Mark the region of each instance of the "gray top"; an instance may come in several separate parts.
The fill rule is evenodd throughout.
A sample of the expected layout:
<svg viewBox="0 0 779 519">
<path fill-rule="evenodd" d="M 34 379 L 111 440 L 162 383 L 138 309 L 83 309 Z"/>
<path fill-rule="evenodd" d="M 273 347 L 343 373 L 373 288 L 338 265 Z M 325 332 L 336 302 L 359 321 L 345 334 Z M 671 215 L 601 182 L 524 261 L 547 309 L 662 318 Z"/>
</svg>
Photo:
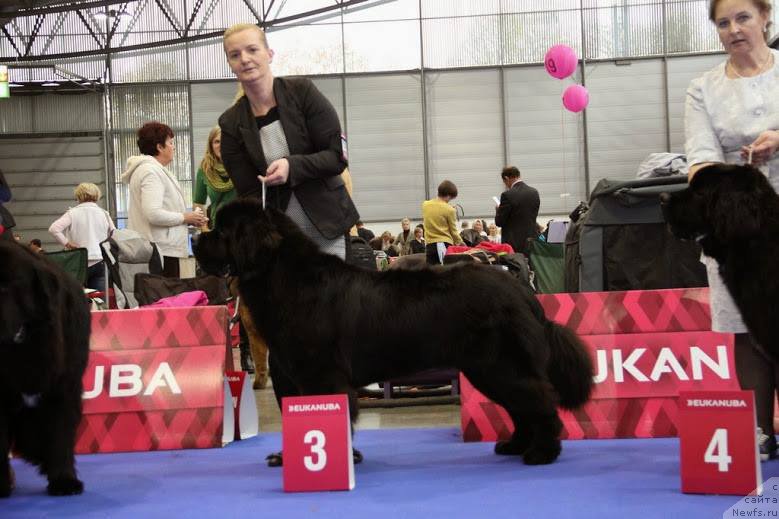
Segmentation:
<svg viewBox="0 0 779 519">
<path fill-rule="evenodd" d="M 293 192 L 285 212 L 301 229 L 304 233 L 317 243 L 320 250 L 325 253 L 335 255 L 343 259 L 345 258 L 345 237 L 339 237 L 331 240 L 324 237 L 318 230 L 303 209 Z M 286 138 L 281 122 L 277 120 L 260 128 L 260 137 L 262 148 L 267 164 L 271 163 L 275 160 L 286 157 L 290 154 Z"/>
</svg>

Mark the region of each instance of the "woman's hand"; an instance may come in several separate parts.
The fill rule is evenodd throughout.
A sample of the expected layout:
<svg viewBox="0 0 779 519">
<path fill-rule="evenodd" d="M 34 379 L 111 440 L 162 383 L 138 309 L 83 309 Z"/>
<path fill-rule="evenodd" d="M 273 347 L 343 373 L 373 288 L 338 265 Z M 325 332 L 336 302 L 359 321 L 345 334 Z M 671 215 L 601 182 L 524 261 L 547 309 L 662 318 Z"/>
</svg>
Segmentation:
<svg viewBox="0 0 779 519">
<path fill-rule="evenodd" d="M 207 223 L 208 219 L 201 211 L 183 212 L 184 221 L 183 223 L 197 227 L 201 227 Z"/>
<path fill-rule="evenodd" d="M 284 184 L 288 181 L 289 173 L 289 161 L 285 158 L 279 159 L 272 162 L 267 169 L 265 176 L 258 176 L 261 182 L 264 182 L 267 186 L 271 186 Z"/>
<path fill-rule="evenodd" d="M 755 141 L 749 146 L 742 147 L 741 156 L 748 161 L 751 147 L 751 152 L 752 164 L 757 165 L 761 165 L 771 160 L 773 156 L 779 148 L 779 130 L 769 130 L 761 133 Z"/>
<path fill-rule="evenodd" d="M 65 244 L 64 248 L 68 250 L 71 250 L 76 249 L 81 247 L 76 243 L 69 241 Z"/>
</svg>

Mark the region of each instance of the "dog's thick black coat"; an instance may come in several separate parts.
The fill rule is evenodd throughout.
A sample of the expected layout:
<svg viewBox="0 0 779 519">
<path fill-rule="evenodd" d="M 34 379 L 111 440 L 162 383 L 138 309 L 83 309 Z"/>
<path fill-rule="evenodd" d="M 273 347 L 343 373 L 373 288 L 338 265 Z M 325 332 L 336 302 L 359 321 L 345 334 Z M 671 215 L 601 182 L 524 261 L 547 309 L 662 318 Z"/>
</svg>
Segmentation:
<svg viewBox="0 0 779 519">
<path fill-rule="evenodd" d="M 82 377 L 88 361 L 90 329 L 90 312 L 83 290 L 74 278 L 43 257 L 14 242 L 0 241 L 0 368 L 0 497 L 9 497 L 13 486 L 13 476 L 8 458 L 10 449 L 29 462 L 39 466 L 40 472 L 48 478 L 48 493 L 52 495 L 68 495 L 82 493 L 83 485 L 76 475 L 74 453 L 76 433 L 82 414 Z"/>
<path fill-rule="evenodd" d="M 588 400 L 593 386 L 593 369 L 588 351 L 573 332 L 546 319 L 543 310 L 531 292 L 516 278 L 496 268 L 471 264 L 431 269 L 373 272 L 346 264 L 335 256 L 323 254 L 284 214 L 274 210 L 264 211 L 257 200 L 241 199 L 222 207 L 214 231 L 201 235 L 195 254 L 203 270 L 214 274 L 228 269 L 239 278 L 239 289 L 260 333 L 266 338 L 273 363 L 294 381 L 301 394 L 348 393 L 352 420 L 357 416 L 355 388 L 432 368 L 455 367 L 461 370 L 479 391 L 508 410 L 517 430 L 511 439 L 496 446 L 497 453 L 522 455 L 526 464 L 552 463 L 559 456 L 561 424 L 556 407 L 577 408 Z"/>
<path fill-rule="evenodd" d="M 779 256 L 779 197 L 763 174 L 755 167 L 718 164 L 702 168 L 693 177 L 687 189 L 662 196 L 664 214 L 673 233 L 681 239 L 698 239 L 704 253 L 716 260 L 723 280 L 741 314 L 744 323 L 758 343 L 775 359 L 779 360 L 779 283 L 776 276 L 776 263 Z"/>
</svg>

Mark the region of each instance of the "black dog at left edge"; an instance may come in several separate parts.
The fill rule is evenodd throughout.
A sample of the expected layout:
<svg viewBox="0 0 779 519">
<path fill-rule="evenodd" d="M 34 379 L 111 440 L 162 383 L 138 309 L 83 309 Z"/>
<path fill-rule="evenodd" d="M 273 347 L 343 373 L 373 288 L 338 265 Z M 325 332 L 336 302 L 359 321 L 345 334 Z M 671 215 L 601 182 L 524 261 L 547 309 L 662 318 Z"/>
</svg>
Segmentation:
<svg viewBox="0 0 779 519">
<path fill-rule="evenodd" d="M 44 257 L 12 241 L 0 240 L 0 497 L 9 497 L 14 485 L 14 476 L 9 461 L 9 451 L 35 465 L 48 480 L 47 492 L 51 495 L 74 495 L 83 492 L 83 483 L 77 478 L 74 455 L 77 428 L 82 417 L 82 377 L 88 361 L 91 319 L 88 303 L 77 280 Z"/>
<path fill-rule="evenodd" d="M 195 251 L 196 259 L 207 273 L 224 273 L 227 269 L 239 279 L 239 290 L 260 333 L 266 338 L 273 362 L 295 384 L 300 395 L 347 393 L 353 422 L 357 416 L 356 388 L 432 368 L 451 367 L 459 368 L 479 391 L 506 409 L 516 428 L 510 440 L 496 444 L 496 453 L 522 455 L 526 464 L 552 463 L 561 451 L 559 436 L 562 426 L 556 407 L 576 408 L 588 401 L 593 385 L 593 366 L 588 350 L 571 330 L 547 320 L 539 303 L 527 287 L 509 274 L 490 267 L 468 264 L 432 269 L 373 272 L 346 264 L 339 258 L 319 252 L 317 247 L 284 213 L 271 209 L 266 212 L 255 199 L 239 199 L 221 208 L 214 231 L 201 235 Z"/>
<path fill-rule="evenodd" d="M 675 236 L 684 239 L 697 239 L 704 253 L 717 261 L 720 274 L 739 311 L 746 326 L 757 342 L 774 360 L 779 361 L 779 283 L 776 276 L 776 264 L 779 257 L 779 197 L 761 171 L 751 166 L 717 164 L 702 168 L 693 177 L 687 189 L 673 193 L 662 193 L 661 202 L 666 220 Z"/>
</svg>

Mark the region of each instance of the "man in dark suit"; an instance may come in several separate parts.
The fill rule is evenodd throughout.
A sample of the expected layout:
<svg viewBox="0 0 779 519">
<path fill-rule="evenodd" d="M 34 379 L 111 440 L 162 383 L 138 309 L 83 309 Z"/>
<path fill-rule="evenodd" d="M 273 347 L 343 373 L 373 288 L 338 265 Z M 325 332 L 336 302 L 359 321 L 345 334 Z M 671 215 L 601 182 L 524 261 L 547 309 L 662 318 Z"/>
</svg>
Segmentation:
<svg viewBox="0 0 779 519">
<path fill-rule="evenodd" d="M 501 175 L 502 180 L 507 189 L 501 195 L 500 202 L 496 210 L 495 222 L 501 229 L 501 242 L 510 244 L 518 252 L 527 253 L 527 240 L 536 236 L 536 225 L 540 202 L 538 191 L 528 185 L 521 179 L 519 170 L 513 166 L 503 168 Z"/>
</svg>

